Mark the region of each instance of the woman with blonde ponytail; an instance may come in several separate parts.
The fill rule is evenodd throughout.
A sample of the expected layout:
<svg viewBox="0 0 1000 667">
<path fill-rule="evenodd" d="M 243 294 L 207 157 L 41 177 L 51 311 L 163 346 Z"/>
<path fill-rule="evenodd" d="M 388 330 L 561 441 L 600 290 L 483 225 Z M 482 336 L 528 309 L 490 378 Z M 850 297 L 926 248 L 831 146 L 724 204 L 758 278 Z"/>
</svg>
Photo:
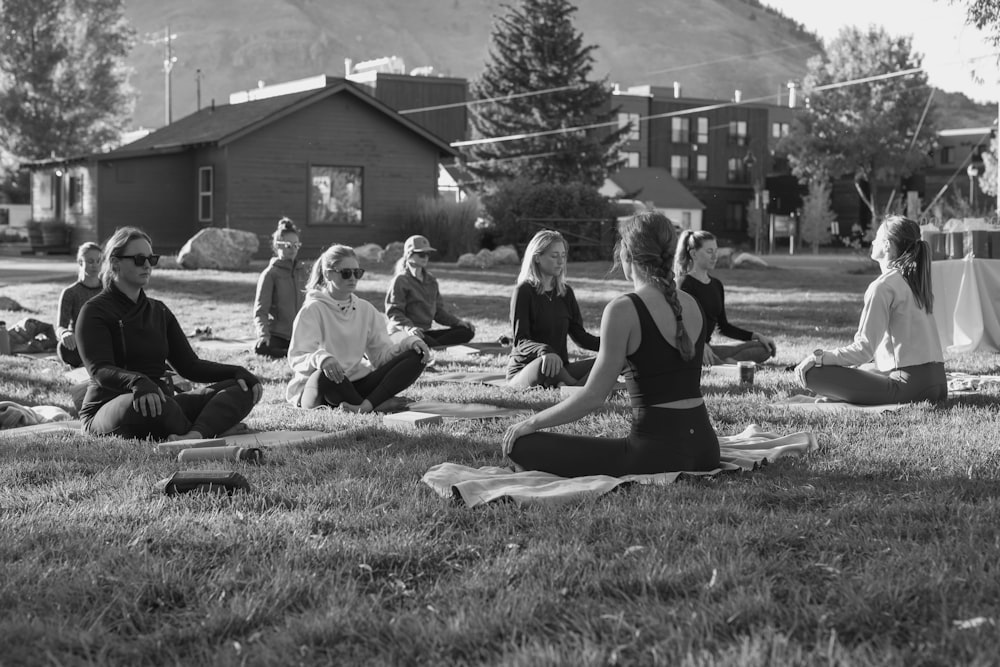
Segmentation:
<svg viewBox="0 0 1000 667">
<path fill-rule="evenodd" d="M 891 216 L 883 221 L 871 246 L 871 257 L 881 266 L 881 274 L 867 287 L 859 326 L 852 344 L 832 350 L 817 349 L 795 368 L 801 384 L 821 397 L 865 405 L 944 400 L 948 395 L 941 343 L 932 313 L 933 303 L 930 268 L 931 256 L 927 242 L 921 239 L 919 224 L 903 216 Z"/>
<path fill-rule="evenodd" d="M 643 213 L 620 223 L 616 257 L 635 290 L 616 298 L 605 308 L 601 324 L 600 349 L 595 363 L 583 389 L 564 401 L 512 426 L 504 436 L 503 450 L 520 468 L 540 470 L 563 476 L 647 474 L 683 470 L 711 470 L 719 466 L 719 445 L 700 392 L 701 364 L 704 342 L 704 321 L 696 299 L 676 288 L 672 267 L 677 237 L 673 224 L 660 213 Z M 603 405 L 623 366 L 633 410 L 632 426 L 628 436 L 616 439 L 538 431 L 573 422 Z"/>
</svg>

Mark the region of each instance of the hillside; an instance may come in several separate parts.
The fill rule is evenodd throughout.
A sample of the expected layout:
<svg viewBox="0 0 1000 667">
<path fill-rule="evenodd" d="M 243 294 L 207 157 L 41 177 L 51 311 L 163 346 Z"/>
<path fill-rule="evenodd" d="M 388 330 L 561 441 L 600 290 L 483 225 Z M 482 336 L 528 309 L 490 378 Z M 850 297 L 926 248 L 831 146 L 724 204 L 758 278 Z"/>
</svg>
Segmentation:
<svg viewBox="0 0 1000 667">
<path fill-rule="evenodd" d="M 167 25 L 177 36 L 172 45 L 177 59 L 172 75 L 173 118 L 179 118 L 196 110 L 196 70 L 201 69 L 201 104 L 228 102 L 229 93 L 257 86 L 258 80 L 273 83 L 319 74 L 343 76 L 345 57 L 355 62 L 390 55 L 402 56 L 408 68 L 432 66 L 436 74 L 475 78 L 486 60 L 493 15 L 501 13 L 501 0 L 371 0 L 360 2 L 313 0 L 126 0 L 126 15 L 141 37 L 133 53 L 133 85 L 140 94 L 135 115 L 136 125 L 156 127 L 164 122 L 163 34 Z M 668 85 L 681 81 L 684 95 L 728 99 L 739 88 L 747 98 L 778 94 L 788 80 L 801 77 L 807 58 L 820 51 L 818 40 L 793 21 L 751 0 L 631 0 L 627 5 L 599 0 L 578 0 L 575 22 L 587 43 L 597 44 L 595 74 L 625 86 L 641 84 Z"/>
<path fill-rule="evenodd" d="M 157 127 L 164 123 L 163 35 L 167 26 L 177 35 L 172 47 L 177 60 L 172 73 L 173 119 L 181 118 L 197 109 L 196 70 L 201 70 L 201 104 L 227 103 L 230 93 L 255 87 L 260 80 L 270 84 L 320 74 L 343 76 L 345 57 L 357 62 L 389 55 L 402 56 L 408 68 L 431 66 L 436 74 L 476 78 L 486 61 L 493 15 L 501 13 L 502 0 L 201 0 L 126 0 L 126 15 L 141 37 L 133 52 L 132 84 L 140 94 L 134 118 L 136 126 Z M 587 43 L 597 44 L 595 73 L 623 86 L 646 84 L 669 86 L 679 80 L 685 96 L 730 99 L 738 88 L 746 99 L 777 95 L 789 80 L 802 78 L 808 58 L 820 52 L 820 41 L 796 22 L 754 0 L 630 0 L 627 4 L 596 0 L 577 0 L 576 24 Z M 995 120 L 995 107 L 978 105 L 961 96 L 940 94 L 935 100 L 943 106 L 938 127 L 982 126 Z"/>
</svg>

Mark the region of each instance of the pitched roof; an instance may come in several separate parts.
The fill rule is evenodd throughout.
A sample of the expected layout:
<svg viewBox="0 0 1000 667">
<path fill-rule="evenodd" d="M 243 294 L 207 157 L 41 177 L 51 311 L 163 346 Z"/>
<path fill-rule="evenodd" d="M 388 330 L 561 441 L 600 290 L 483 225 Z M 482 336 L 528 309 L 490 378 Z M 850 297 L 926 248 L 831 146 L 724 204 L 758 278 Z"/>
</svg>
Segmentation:
<svg viewBox="0 0 1000 667">
<path fill-rule="evenodd" d="M 349 94 L 406 127 L 437 147 L 442 155 L 457 156 L 458 152 L 442 139 L 405 117 L 348 81 L 339 80 L 326 87 L 235 104 L 227 104 L 204 108 L 155 131 L 140 139 L 101 156 L 105 158 L 127 157 L 162 152 L 176 152 L 199 145 L 214 144 L 224 145 L 300 109 L 337 94 Z"/>
<path fill-rule="evenodd" d="M 661 167 L 633 167 L 622 169 L 606 177 L 629 195 L 643 201 L 651 201 L 658 208 L 695 209 L 703 209 L 707 207 L 667 170 Z"/>
</svg>

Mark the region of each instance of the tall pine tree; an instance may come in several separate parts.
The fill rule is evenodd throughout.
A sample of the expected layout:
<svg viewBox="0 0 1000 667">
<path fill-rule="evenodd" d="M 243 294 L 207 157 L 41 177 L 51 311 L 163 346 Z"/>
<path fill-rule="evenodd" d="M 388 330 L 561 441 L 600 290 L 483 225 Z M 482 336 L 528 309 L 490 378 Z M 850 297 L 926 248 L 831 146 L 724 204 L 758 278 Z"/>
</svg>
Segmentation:
<svg viewBox="0 0 1000 667">
<path fill-rule="evenodd" d="M 23 187 L 23 179 L 16 185 L 16 167 L 19 162 L 52 156 L 66 157 L 94 151 L 116 144 L 131 115 L 134 99 L 127 82 L 129 71 L 125 63 L 133 38 L 133 32 L 124 18 L 123 0 L 0 0 L 0 190 L 16 191 Z"/>
<path fill-rule="evenodd" d="M 492 143 L 473 144 L 464 150 L 468 168 L 483 185 L 518 177 L 541 183 L 581 182 L 597 188 L 602 184 L 607 173 L 620 164 L 619 154 L 627 129 L 611 125 L 584 130 L 563 130 L 611 122 L 617 111 L 611 107 L 611 92 L 606 80 L 590 81 L 595 45 L 584 46 L 582 36 L 572 24 L 572 15 L 577 9 L 567 0 L 522 0 L 517 6 L 501 5 L 507 13 L 496 17 L 491 37 L 490 58 L 482 75 L 472 85 L 473 99 L 500 99 L 470 107 L 473 140 L 528 135 L 523 138 Z"/>
</svg>

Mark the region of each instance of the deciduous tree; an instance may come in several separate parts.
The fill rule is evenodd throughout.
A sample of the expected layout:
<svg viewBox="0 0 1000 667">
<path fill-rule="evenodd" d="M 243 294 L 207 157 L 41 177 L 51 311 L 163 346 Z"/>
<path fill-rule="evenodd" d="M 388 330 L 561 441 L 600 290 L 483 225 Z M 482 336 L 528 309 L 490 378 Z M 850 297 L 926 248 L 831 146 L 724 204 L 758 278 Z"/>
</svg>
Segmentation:
<svg viewBox="0 0 1000 667">
<path fill-rule="evenodd" d="M 544 183 L 579 182 L 595 186 L 601 185 L 608 171 L 620 163 L 618 153 L 628 128 L 608 127 L 574 130 L 569 129 L 609 123 L 616 112 L 611 107 L 611 89 L 605 80 L 591 80 L 594 45 L 585 46 L 571 19 L 576 8 L 566 0 L 522 0 L 516 6 L 504 5 L 505 13 L 496 17 L 491 37 L 490 56 L 483 73 L 472 85 L 473 98 L 495 100 L 469 107 L 474 139 L 489 139 L 521 135 L 525 138 L 494 143 L 482 143 L 467 147 L 468 169 L 482 181 L 495 182 L 521 176 Z"/>
<path fill-rule="evenodd" d="M 852 176 L 869 184 L 870 192 L 867 196 L 860 184 L 857 191 L 874 214 L 878 203 L 879 183 L 895 183 L 928 162 L 928 154 L 933 147 L 935 134 L 930 113 L 925 113 L 930 94 L 926 74 L 919 70 L 922 58 L 912 50 L 910 37 L 891 37 L 882 28 L 874 27 L 864 30 L 846 27 L 829 45 L 826 54 L 810 59 L 803 87 L 808 100 L 808 106 L 793 124 L 791 132 L 780 147 L 788 153 L 793 172 L 803 183 L 816 178 Z M 901 76 L 894 75 L 907 70 L 918 70 Z"/>
<path fill-rule="evenodd" d="M 116 144 L 131 115 L 134 100 L 128 81 L 129 71 L 125 63 L 134 35 L 123 15 L 123 0 L 0 0 L 0 178 L 7 189 L 15 187 L 17 164 L 23 161 L 54 156 L 65 157 L 99 150 L 103 147 Z"/>
</svg>

